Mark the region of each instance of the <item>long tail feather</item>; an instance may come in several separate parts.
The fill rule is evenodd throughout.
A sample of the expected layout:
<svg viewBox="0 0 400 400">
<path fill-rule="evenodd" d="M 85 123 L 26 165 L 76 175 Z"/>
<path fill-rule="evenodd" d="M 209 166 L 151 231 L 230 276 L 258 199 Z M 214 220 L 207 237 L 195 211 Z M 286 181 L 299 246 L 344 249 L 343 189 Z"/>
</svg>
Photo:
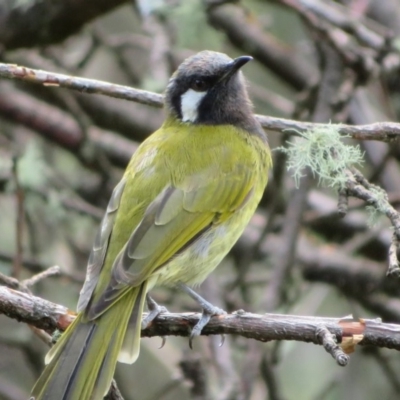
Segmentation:
<svg viewBox="0 0 400 400">
<path fill-rule="evenodd" d="M 48 364 L 32 391 L 32 396 L 37 400 L 101 400 L 108 390 L 112 380 L 119 354 L 122 350 L 123 343 L 127 341 L 137 356 L 140 342 L 140 326 L 144 300 L 146 292 L 146 283 L 141 286 L 130 290 L 106 312 L 94 321 L 87 321 L 81 313 L 62 336 L 47 357 Z M 136 327 L 130 326 L 127 332 L 128 325 L 134 324 L 130 315 L 135 315 Z M 128 335 L 135 333 L 133 337 L 128 339 Z"/>
<path fill-rule="evenodd" d="M 118 361 L 122 363 L 130 364 L 134 363 L 137 359 L 139 355 L 140 347 L 140 342 L 141 324 L 143 311 L 147 289 L 147 282 L 144 282 L 141 287 L 139 292 L 128 323 L 123 343 L 120 351 L 118 357 Z"/>
</svg>

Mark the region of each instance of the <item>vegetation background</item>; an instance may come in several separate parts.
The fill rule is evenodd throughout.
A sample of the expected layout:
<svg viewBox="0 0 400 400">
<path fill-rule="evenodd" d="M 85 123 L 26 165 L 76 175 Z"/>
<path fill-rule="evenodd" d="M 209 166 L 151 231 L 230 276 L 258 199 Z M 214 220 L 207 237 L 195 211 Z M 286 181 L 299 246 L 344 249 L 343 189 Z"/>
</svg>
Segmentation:
<svg viewBox="0 0 400 400">
<path fill-rule="evenodd" d="M 193 0 L 112 1 L 100 0 L 3 0 L 0 4 L 0 62 L 107 81 L 161 93 L 173 71 L 185 57 L 204 49 L 222 51 L 233 57 L 247 53 L 256 59 L 244 69 L 256 113 L 302 121 L 365 124 L 381 121 L 397 121 L 400 116 L 400 39 L 400 3 L 396 0 L 251 0 L 243 1 Z M 3 79 L 0 83 L 0 273 L 23 280 L 53 265 L 60 265 L 61 274 L 41 281 L 31 289 L 35 295 L 75 309 L 92 242 L 106 203 L 136 145 L 162 124 L 164 114 L 160 109 L 121 100 Z M 388 254 L 393 232 L 387 219 L 378 213 L 371 224 L 370 214 L 361 200 L 350 199 L 348 214 L 342 219 L 337 214 L 338 191 L 323 188 L 309 172 L 297 188 L 281 152 L 273 151 L 275 168 L 258 212 L 230 255 L 202 286 L 200 292 L 215 304 L 229 311 L 240 309 L 262 314 L 266 312 L 318 316 L 381 318 L 387 322 L 400 323 L 399 281 L 386 275 Z M 400 397 L 400 357 L 395 350 L 357 347 L 347 367 L 342 368 L 319 346 L 297 342 L 262 343 L 229 335 L 220 349 L 218 336 L 197 338 L 192 352 L 185 338 L 169 337 L 165 346 L 159 350 L 161 338 L 144 339 L 139 361 L 132 366 L 118 365 L 116 380 L 125 400 L 213 399 L 329 400 L 391 400 Z M 0 320 L 0 400 L 27 400 L 29 391 L 42 370 L 47 347 L 28 326 L 1 315 Z M 363 175 L 385 190 L 393 207 L 400 205 L 400 142 L 348 141 L 349 145 L 359 144 L 364 152 Z M 173 312 L 198 310 L 189 298 L 175 290 L 161 288 L 154 291 L 154 298 Z M 271 147 L 285 146 L 291 132 L 277 129 L 269 133 Z"/>
</svg>

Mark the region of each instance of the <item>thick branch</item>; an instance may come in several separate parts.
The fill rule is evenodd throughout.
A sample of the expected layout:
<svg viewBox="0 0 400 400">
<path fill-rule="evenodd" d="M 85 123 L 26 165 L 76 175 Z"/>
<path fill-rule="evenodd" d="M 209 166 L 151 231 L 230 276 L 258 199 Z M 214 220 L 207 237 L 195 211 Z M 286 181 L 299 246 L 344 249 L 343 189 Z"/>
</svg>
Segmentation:
<svg viewBox="0 0 400 400">
<path fill-rule="evenodd" d="M 0 6 L 0 43 L 8 50 L 24 47 L 32 47 L 60 42 L 78 31 L 87 23 L 99 16 L 105 14 L 123 4 L 128 0 L 84 0 L 78 1 L 74 0 L 32 1 L 26 4 L 23 2 L 17 7 L 15 0 L 6 0 Z"/>
<path fill-rule="evenodd" d="M 359 344 L 391 348 L 400 350 L 400 325 L 383 323 L 379 320 L 354 320 L 334 318 L 308 317 L 273 314 L 258 315 L 241 311 L 235 313 L 212 318 L 208 325 L 204 328 L 202 334 L 206 335 L 225 334 L 234 334 L 264 342 L 275 340 L 293 340 L 321 344 L 321 340 L 318 334 L 322 326 L 329 330 L 336 338 L 338 342 L 355 336 L 363 338 Z M 0 312 L 12 318 L 46 330 L 65 329 L 73 319 L 73 313 L 66 308 L 43 299 L 0 286 Z M 147 329 L 142 332 L 142 336 L 146 337 L 175 335 L 176 336 L 188 336 L 192 327 L 199 321 L 200 313 L 186 313 L 174 314 L 166 313 L 159 316 Z"/>
<path fill-rule="evenodd" d="M 34 326 L 38 328 L 50 331 L 57 329 L 65 330 L 75 317 L 73 312 L 69 310 L 65 307 L 19 291 L 2 286 L 0 286 L 0 313 L 17 320 Z"/>
<path fill-rule="evenodd" d="M 85 134 L 76 121 L 71 115 L 60 109 L 54 106 L 39 100 L 23 92 L 12 89 L 6 88 L 0 98 L 0 116 L 1 116 L 18 124 L 23 125 L 33 130 L 47 139 L 56 143 L 60 146 L 67 150 L 77 154 L 88 141 L 97 148 L 101 149 L 115 164 L 125 166 L 136 149 L 135 143 L 118 135 L 113 132 L 104 130 L 94 126 L 90 126 Z"/>
</svg>

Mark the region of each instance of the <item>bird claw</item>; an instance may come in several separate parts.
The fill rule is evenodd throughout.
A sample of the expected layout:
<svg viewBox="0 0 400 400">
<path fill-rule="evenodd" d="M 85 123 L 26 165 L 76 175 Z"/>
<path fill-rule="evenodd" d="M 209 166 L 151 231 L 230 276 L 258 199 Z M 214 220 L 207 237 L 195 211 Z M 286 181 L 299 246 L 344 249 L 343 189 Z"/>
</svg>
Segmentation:
<svg viewBox="0 0 400 400">
<path fill-rule="evenodd" d="M 207 324 L 211 318 L 212 315 L 205 313 L 205 309 L 200 319 L 197 323 L 192 329 L 189 339 L 189 346 L 193 351 L 193 339 L 201 334 L 202 330 Z"/>
<path fill-rule="evenodd" d="M 143 330 L 149 327 L 149 326 L 160 314 L 164 313 L 168 313 L 168 311 L 166 307 L 158 305 L 148 294 L 146 298 L 147 302 L 147 306 L 149 310 L 149 311 L 148 315 L 144 318 L 143 319 L 141 325 L 141 329 Z M 164 341 L 161 347 L 166 343 Z"/>
<path fill-rule="evenodd" d="M 210 321 L 211 317 L 221 315 L 225 315 L 226 313 L 225 311 L 217 307 L 212 306 L 209 302 L 207 306 L 208 307 L 204 307 L 203 310 L 201 317 L 197 323 L 193 328 L 190 335 L 189 340 L 189 346 L 192 350 L 193 348 L 193 339 L 198 336 L 200 336 L 203 329 L 208 323 Z M 224 342 L 224 335 L 222 335 L 221 345 L 221 347 Z"/>
<path fill-rule="evenodd" d="M 166 336 L 161 336 L 162 342 L 159 348 L 157 349 L 161 349 L 163 348 L 165 344 L 167 339 Z"/>
<path fill-rule="evenodd" d="M 182 283 L 177 286 L 185 292 L 200 305 L 203 310 L 201 317 L 197 323 L 193 328 L 190 335 L 189 340 L 189 347 L 193 350 L 193 339 L 201 334 L 203 328 L 207 325 L 210 320 L 212 316 L 225 315 L 226 313 L 224 310 L 214 306 L 203 298 L 188 286 Z M 224 340 L 223 338 L 221 344 L 223 344 Z"/>
</svg>

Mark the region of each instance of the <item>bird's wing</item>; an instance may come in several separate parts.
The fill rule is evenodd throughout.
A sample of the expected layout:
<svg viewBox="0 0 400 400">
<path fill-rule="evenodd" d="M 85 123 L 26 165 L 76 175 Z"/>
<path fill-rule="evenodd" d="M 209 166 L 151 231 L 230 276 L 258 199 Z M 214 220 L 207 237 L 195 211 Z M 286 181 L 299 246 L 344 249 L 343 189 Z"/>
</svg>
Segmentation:
<svg viewBox="0 0 400 400">
<path fill-rule="evenodd" d="M 84 310 L 88 304 L 98 281 L 98 278 L 103 267 L 109 241 L 119 207 L 122 195 L 126 182 L 126 178 L 123 178 L 114 189 L 99 229 L 95 238 L 91 253 L 89 257 L 86 276 L 84 284 L 81 290 L 77 308 L 79 312 Z"/>
<path fill-rule="evenodd" d="M 162 267 L 175 255 L 182 251 L 211 226 L 227 219 L 237 210 L 243 206 L 252 195 L 256 177 L 256 168 L 251 162 L 243 163 L 237 162 L 229 172 L 222 171 L 216 166 L 208 168 L 201 173 L 191 175 L 177 185 L 170 184 L 160 192 L 149 205 L 145 211 L 142 218 L 117 256 L 112 267 L 112 275 L 107 287 L 92 302 L 88 311 L 88 318 L 93 319 L 100 315 L 131 287 L 139 285 L 151 276 L 153 272 Z"/>
</svg>

